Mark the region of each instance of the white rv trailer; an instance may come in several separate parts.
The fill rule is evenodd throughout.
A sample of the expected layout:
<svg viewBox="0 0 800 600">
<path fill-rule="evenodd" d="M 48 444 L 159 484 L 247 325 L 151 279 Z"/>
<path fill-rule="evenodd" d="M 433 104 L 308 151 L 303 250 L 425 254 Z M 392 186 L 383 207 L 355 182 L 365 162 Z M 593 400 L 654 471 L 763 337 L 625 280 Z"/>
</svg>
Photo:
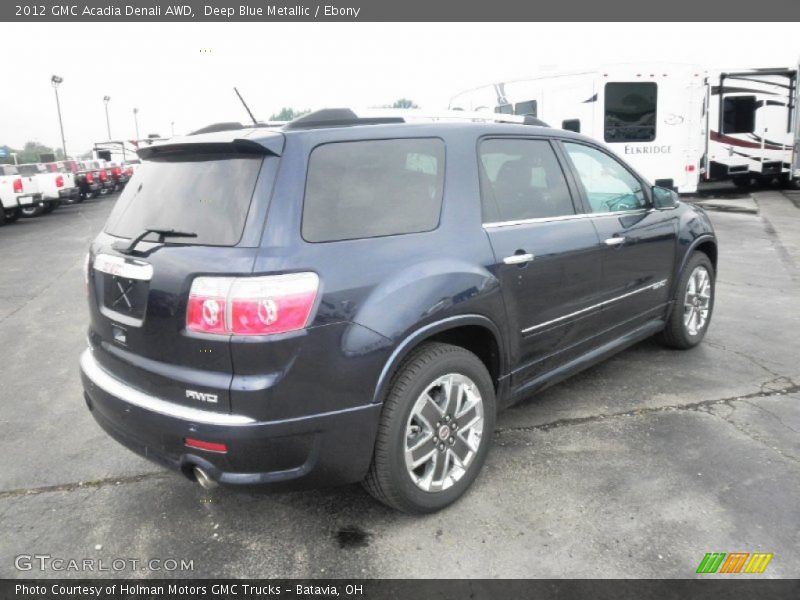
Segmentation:
<svg viewBox="0 0 800 600">
<path fill-rule="evenodd" d="M 796 89 L 796 71 L 780 69 L 758 72 L 761 83 L 749 83 L 747 93 L 729 89 L 734 77 L 746 77 L 750 72 L 709 73 L 701 66 L 664 63 L 634 63 L 512 81 L 485 86 L 457 94 L 450 102 L 451 109 L 534 115 L 555 127 L 577 131 L 604 142 L 656 185 L 675 188 L 679 193 L 694 193 L 702 179 L 724 179 L 736 176 L 739 184 L 757 176 L 788 174 L 792 154 L 791 143 L 781 136 L 778 141 L 764 135 L 776 130 L 779 118 L 784 132 L 798 103 L 786 101 Z M 753 158 L 738 157 L 732 143 L 746 145 Z M 736 110 L 752 108 L 750 117 L 736 117 Z M 752 124 L 752 132 L 725 133 L 733 129 L 746 130 Z M 781 165 L 780 172 L 773 174 L 777 161 Z M 782 97 L 775 90 L 783 90 Z"/>
<path fill-rule="evenodd" d="M 792 163 L 795 158 L 795 133 L 797 125 L 797 69 L 776 68 L 741 71 L 721 71 L 709 73 L 707 78 L 708 98 L 707 104 L 708 126 L 708 137 L 704 163 L 704 177 L 709 180 L 731 179 L 738 185 L 749 185 L 753 180 L 767 182 L 777 178 L 786 184 L 793 179 Z"/>
</svg>

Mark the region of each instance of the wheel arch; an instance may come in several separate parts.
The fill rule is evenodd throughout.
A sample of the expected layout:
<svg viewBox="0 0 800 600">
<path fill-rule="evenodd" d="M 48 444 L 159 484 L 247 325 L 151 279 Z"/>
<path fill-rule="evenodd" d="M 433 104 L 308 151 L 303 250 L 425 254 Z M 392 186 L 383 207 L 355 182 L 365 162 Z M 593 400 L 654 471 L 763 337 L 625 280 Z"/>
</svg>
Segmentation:
<svg viewBox="0 0 800 600">
<path fill-rule="evenodd" d="M 381 403 L 385 397 L 393 374 L 406 357 L 416 348 L 423 343 L 433 341 L 448 343 L 462 347 L 476 354 L 488 369 L 497 390 L 499 389 L 500 381 L 506 370 L 506 349 L 503 344 L 503 338 L 497 325 L 491 319 L 482 315 L 473 314 L 454 316 L 430 323 L 415 330 L 404 338 L 395 348 L 387 360 L 379 376 L 372 400 L 373 403 Z"/>
<path fill-rule="evenodd" d="M 713 266 L 716 275 L 718 256 L 718 251 L 716 238 L 712 235 L 704 235 L 693 240 L 683 255 L 679 267 L 676 272 L 676 280 L 680 277 L 688 261 L 695 251 L 699 251 L 707 255 Z"/>
</svg>

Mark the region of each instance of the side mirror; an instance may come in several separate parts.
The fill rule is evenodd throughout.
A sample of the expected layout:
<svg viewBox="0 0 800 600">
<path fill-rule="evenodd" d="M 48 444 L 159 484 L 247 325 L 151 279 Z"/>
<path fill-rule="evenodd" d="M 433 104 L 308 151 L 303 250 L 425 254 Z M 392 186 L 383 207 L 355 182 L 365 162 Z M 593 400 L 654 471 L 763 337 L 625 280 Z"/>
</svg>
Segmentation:
<svg viewBox="0 0 800 600">
<path fill-rule="evenodd" d="M 657 209 L 665 209 L 677 207 L 679 200 L 679 198 L 677 193 L 670 189 L 654 186 L 652 189 L 652 195 L 654 207 Z"/>
</svg>

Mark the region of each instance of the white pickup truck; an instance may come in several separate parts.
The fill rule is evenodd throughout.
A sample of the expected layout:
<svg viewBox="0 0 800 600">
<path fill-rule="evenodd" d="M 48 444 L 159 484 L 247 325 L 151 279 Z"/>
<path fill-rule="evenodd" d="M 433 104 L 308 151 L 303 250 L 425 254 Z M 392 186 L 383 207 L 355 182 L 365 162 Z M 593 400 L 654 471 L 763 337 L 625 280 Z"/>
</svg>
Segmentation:
<svg viewBox="0 0 800 600">
<path fill-rule="evenodd" d="M 24 210 L 39 206 L 42 202 L 42 196 L 35 178 L 21 175 L 15 165 L 0 165 L 0 204 L 2 208 L 0 212 L 0 224 L 17 220 Z"/>
<path fill-rule="evenodd" d="M 38 163 L 19 164 L 17 167 L 21 175 L 32 177 L 36 180 L 39 190 L 42 195 L 42 203 L 34 207 L 23 208 L 22 212 L 23 216 L 31 217 L 50 212 L 60 205 L 62 201 L 68 200 L 78 195 L 78 191 L 73 174 L 69 173 L 50 172 L 44 164 Z"/>
</svg>

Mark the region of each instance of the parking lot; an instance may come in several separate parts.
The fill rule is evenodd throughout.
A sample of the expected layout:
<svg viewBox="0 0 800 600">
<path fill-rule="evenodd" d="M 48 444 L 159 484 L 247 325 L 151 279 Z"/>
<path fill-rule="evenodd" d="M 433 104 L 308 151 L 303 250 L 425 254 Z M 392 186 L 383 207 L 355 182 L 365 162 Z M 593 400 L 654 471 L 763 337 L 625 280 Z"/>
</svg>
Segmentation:
<svg viewBox="0 0 800 600">
<path fill-rule="evenodd" d="M 115 573 L 129 576 L 228 577 L 691 577 L 706 552 L 767 552 L 775 554 L 764 576 L 795 577 L 800 570 L 798 492 L 800 485 L 800 201 L 774 190 L 754 193 L 758 213 L 712 212 L 720 243 L 717 304 L 706 342 L 690 352 L 670 351 L 649 340 L 501 414 L 486 468 L 464 500 L 439 513 L 422 518 L 400 515 L 374 501 L 359 487 L 269 495 L 218 490 L 209 492 L 130 453 L 102 432 L 84 406 L 77 367 L 87 324 L 82 264 L 89 241 L 101 228 L 116 196 L 100 197 L 0 229 L 2 283 L 0 294 L 0 342 L 4 366 L 0 420 L 0 515 L 4 534 L 0 543 L 0 577 L 110 576 L 115 572 L 19 571 L 14 557 L 41 554 L 70 560 L 97 559 L 192 560 L 194 569 L 156 572 L 140 568 Z"/>
</svg>

